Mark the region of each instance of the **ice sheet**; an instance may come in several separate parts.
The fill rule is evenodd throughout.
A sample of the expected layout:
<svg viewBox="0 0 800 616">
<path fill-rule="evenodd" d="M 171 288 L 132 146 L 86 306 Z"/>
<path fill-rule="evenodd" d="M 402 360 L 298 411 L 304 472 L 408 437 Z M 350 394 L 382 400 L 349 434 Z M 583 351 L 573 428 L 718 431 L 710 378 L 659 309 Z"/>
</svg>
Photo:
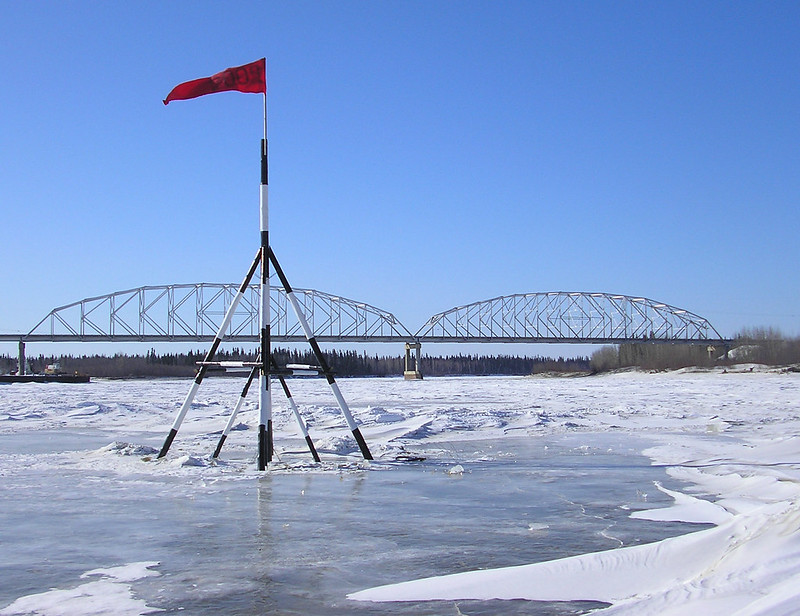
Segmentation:
<svg viewBox="0 0 800 616">
<path fill-rule="evenodd" d="M 124 586 L 150 607 L 201 614 L 308 613 L 509 614 L 558 614 L 605 607 L 609 613 L 777 613 L 799 604 L 791 582 L 798 576 L 796 536 L 800 400 L 799 375 L 755 371 L 751 373 L 629 373 L 587 378 L 454 378 L 407 382 L 400 379 L 341 379 L 340 386 L 377 460 L 365 464 L 323 380 L 292 380 L 292 391 L 324 461 L 314 466 L 290 412 L 276 395 L 275 418 L 276 462 L 266 474 L 254 470 L 258 396 L 248 399 L 217 463 L 209 459 L 243 382 L 235 379 L 206 379 L 166 460 L 154 459 L 190 384 L 190 380 L 97 381 L 83 385 L 14 384 L 0 389 L 0 526 L 2 537 L 0 607 L 55 590 L 71 592 L 82 585 L 102 581 L 110 597 Z M 383 584 L 382 599 L 409 599 L 399 582 L 427 577 L 428 597 L 441 601 L 388 604 L 347 600 L 346 595 Z M 81 580 L 82 573 L 153 560 L 160 575 L 125 582 L 109 577 Z M 496 576 L 470 586 L 482 599 L 442 603 L 452 580 L 448 574 Z M 545 579 L 559 570 L 565 580 L 554 604 L 555 583 L 538 596 L 523 578 Z M 486 599 L 501 587 L 537 602 Z M 696 558 L 705 559 L 706 567 L 696 571 Z"/>
</svg>

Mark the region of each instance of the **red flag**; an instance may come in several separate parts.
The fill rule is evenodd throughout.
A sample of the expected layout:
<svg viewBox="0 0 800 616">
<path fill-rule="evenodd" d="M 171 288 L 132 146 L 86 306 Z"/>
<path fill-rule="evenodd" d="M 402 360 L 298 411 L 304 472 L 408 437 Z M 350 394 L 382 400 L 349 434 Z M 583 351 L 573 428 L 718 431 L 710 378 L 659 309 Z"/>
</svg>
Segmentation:
<svg viewBox="0 0 800 616">
<path fill-rule="evenodd" d="M 174 88 L 163 101 L 165 105 L 174 100 L 186 100 L 213 93 L 227 91 L 237 91 L 249 93 L 266 93 L 266 62 L 263 58 L 254 62 L 242 66 L 229 68 L 210 77 L 197 79 L 179 84 Z"/>
</svg>

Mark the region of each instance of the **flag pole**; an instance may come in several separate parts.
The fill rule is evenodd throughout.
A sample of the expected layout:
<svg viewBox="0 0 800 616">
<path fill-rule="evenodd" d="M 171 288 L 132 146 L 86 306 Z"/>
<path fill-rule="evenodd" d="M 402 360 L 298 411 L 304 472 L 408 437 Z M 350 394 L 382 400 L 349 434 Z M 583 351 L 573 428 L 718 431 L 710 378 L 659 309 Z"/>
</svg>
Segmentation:
<svg viewBox="0 0 800 616">
<path fill-rule="evenodd" d="M 261 271 L 260 338 L 261 365 L 260 370 L 258 449 L 258 470 L 265 470 L 267 463 L 271 462 L 273 450 L 272 441 L 272 406 L 270 384 L 270 367 L 269 360 L 271 356 L 270 323 L 269 252 L 268 211 L 268 161 L 267 122 L 267 111 L 266 92 L 264 92 L 264 136 L 261 143 L 260 225 L 261 257 Z"/>
<path fill-rule="evenodd" d="M 261 240 L 259 252 L 248 275 L 252 276 L 260 262 L 261 268 L 261 298 L 259 314 L 259 334 L 261 350 L 259 412 L 259 443 L 258 466 L 263 471 L 272 456 L 272 410 L 270 386 L 270 307 L 269 274 L 268 207 L 266 65 L 266 57 L 248 64 L 229 68 L 214 75 L 181 83 L 174 87 L 163 101 L 165 105 L 174 100 L 186 100 L 217 92 L 234 91 L 253 93 L 263 93 L 264 131 L 261 147 L 260 228 Z M 246 289 L 245 284 L 231 305 L 218 334 L 178 415 L 158 457 L 165 456 L 186 413 L 218 346 L 228 327 L 237 303 Z"/>
</svg>

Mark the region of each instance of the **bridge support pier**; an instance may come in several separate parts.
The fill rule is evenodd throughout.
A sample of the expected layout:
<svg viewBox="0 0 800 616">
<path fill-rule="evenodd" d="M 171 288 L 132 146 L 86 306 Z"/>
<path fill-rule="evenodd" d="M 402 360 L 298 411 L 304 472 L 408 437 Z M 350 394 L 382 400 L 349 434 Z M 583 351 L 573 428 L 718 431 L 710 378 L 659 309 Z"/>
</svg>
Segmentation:
<svg viewBox="0 0 800 616">
<path fill-rule="evenodd" d="M 421 343 L 417 342 L 409 343 L 405 343 L 405 356 L 404 379 L 407 380 L 422 380 L 423 378 L 420 368 L 420 363 Z M 415 354 L 413 360 L 412 360 L 411 350 L 415 350 Z"/>
<path fill-rule="evenodd" d="M 24 340 L 20 340 L 18 350 L 18 370 L 17 375 L 21 376 L 26 374 L 26 370 L 25 365 L 26 365 L 25 344 Z"/>
</svg>

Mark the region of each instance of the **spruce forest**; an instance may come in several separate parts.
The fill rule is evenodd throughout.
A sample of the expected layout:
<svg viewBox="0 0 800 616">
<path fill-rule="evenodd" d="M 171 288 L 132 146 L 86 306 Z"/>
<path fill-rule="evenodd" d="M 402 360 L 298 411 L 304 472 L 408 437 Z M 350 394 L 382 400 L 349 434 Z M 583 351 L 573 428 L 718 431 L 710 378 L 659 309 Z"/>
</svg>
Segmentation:
<svg viewBox="0 0 800 616">
<path fill-rule="evenodd" d="M 157 353 L 152 349 L 145 355 L 116 354 L 112 356 L 96 355 L 28 356 L 30 372 L 44 372 L 46 366 L 58 362 L 62 372 L 87 374 L 96 377 L 124 378 L 147 377 L 190 377 L 196 374 L 199 362 L 205 358 L 205 351 L 198 350 L 186 353 Z M 425 376 L 469 375 L 525 375 L 547 372 L 580 372 L 589 370 L 589 359 L 584 357 L 574 358 L 521 357 L 510 355 L 491 356 L 459 354 L 445 357 L 425 356 L 421 357 L 422 371 Z M 334 350 L 323 352 L 335 375 L 345 377 L 371 376 L 375 377 L 400 376 L 404 370 L 404 356 L 381 356 L 365 352 Z M 301 351 L 274 347 L 273 354 L 278 365 L 295 364 L 317 365 L 316 359 L 310 349 Z M 240 349 L 218 351 L 215 361 L 255 361 L 256 353 Z M 0 373 L 16 370 L 17 359 L 12 357 L 0 357 Z"/>
</svg>

